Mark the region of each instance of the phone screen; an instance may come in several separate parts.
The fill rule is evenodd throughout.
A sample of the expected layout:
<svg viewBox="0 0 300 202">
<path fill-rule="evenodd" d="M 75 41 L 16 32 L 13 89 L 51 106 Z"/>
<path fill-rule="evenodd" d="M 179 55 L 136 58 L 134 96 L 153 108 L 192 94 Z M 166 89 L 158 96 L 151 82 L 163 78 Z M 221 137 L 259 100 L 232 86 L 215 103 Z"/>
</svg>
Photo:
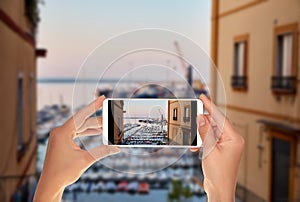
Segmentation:
<svg viewBox="0 0 300 202">
<path fill-rule="evenodd" d="M 197 100 L 149 99 L 123 99 L 118 100 L 114 99 L 115 100 L 108 100 L 108 144 L 113 145 L 147 145 L 151 146 L 160 145 L 189 146 L 197 146 L 197 127 L 196 123 L 197 109 Z"/>
</svg>

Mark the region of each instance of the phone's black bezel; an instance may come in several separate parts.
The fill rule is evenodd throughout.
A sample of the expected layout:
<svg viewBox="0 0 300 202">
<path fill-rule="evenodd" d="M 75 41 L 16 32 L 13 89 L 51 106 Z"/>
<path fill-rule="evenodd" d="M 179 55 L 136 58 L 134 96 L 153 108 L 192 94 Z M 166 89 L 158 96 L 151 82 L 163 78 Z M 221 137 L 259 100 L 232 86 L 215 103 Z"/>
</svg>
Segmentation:
<svg viewBox="0 0 300 202">
<path fill-rule="evenodd" d="M 196 123 L 197 115 L 197 101 L 192 100 L 191 103 L 191 146 L 197 146 L 197 121 Z"/>
<path fill-rule="evenodd" d="M 113 117 L 114 111 L 113 106 L 114 106 L 112 102 L 114 100 L 108 100 L 108 123 L 107 121 L 108 125 L 108 143 L 109 145 L 113 145 L 114 143 L 114 116 Z"/>
</svg>

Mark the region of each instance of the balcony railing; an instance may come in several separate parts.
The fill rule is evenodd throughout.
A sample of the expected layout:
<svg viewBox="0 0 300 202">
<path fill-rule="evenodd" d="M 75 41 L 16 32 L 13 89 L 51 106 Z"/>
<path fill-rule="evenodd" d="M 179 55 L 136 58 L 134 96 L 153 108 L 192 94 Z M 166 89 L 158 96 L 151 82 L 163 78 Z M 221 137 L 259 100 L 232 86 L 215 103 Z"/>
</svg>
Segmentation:
<svg viewBox="0 0 300 202">
<path fill-rule="evenodd" d="M 270 79 L 272 79 L 272 82 L 271 87 L 274 93 L 291 94 L 295 94 L 297 91 L 297 78 L 295 77 L 289 76 L 285 77 L 281 76 L 274 76 Z"/>
<path fill-rule="evenodd" d="M 247 89 L 247 77 L 245 76 L 232 76 L 231 79 L 231 86 L 236 89 L 240 89 L 242 90 Z"/>
<path fill-rule="evenodd" d="M 184 123 L 189 122 L 190 122 L 190 117 L 183 117 L 183 119 Z"/>
</svg>

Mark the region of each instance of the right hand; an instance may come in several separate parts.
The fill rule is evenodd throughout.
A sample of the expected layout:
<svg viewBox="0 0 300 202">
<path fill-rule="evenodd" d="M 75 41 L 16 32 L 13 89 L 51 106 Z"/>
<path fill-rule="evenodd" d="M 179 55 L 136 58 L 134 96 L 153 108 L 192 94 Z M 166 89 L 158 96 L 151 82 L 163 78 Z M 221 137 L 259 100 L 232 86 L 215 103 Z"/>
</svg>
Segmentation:
<svg viewBox="0 0 300 202">
<path fill-rule="evenodd" d="M 208 115 L 199 115 L 197 118 L 197 122 L 199 133 L 203 142 L 205 143 L 205 139 L 208 135 L 218 137 L 218 141 L 215 147 L 202 161 L 202 166 L 204 177 L 204 188 L 208 196 L 208 201 L 234 201 L 236 184 L 239 165 L 244 149 L 244 139 L 235 130 L 230 122 L 206 96 L 202 94 L 200 97 L 203 103 L 204 107 L 209 113 Z M 196 151 L 198 149 L 191 149 L 192 151 Z M 221 130 L 214 130 L 215 127 Z M 205 144 L 204 149 L 205 151 Z"/>
</svg>

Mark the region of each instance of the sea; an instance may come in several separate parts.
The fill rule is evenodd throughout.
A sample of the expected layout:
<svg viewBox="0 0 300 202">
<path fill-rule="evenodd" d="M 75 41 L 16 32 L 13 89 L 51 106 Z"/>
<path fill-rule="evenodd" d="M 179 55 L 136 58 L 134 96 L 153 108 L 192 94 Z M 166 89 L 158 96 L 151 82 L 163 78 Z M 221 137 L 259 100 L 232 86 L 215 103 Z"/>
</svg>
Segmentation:
<svg viewBox="0 0 300 202">
<path fill-rule="evenodd" d="M 95 96 L 95 92 L 98 86 L 96 82 L 94 83 L 76 83 L 75 81 L 65 80 L 61 80 L 61 82 L 55 81 L 46 81 L 42 80 L 37 83 L 37 109 L 39 110 L 48 105 L 61 104 L 65 104 L 75 109 L 76 108 L 89 103 Z"/>
<path fill-rule="evenodd" d="M 151 190 L 149 194 L 145 195 L 136 194 L 132 195 L 127 193 L 116 193 L 112 194 L 108 193 L 85 193 L 77 194 L 76 199 L 76 201 L 81 202 L 105 201 L 106 202 L 121 202 L 119 201 L 128 202 L 155 202 L 153 201 L 162 202 L 168 202 L 168 190 L 159 190 L 155 189 L 157 190 Z M 179 201 L 182 202 L 206 202 L 207 199 L 205 195 L 200 197 L 196 196 L 192 196 L 191 198 L 185 199 L 184 198 Z M 72 194 L 65 194 L 64 196 L 66 201 L 70 202 L 74 202 L 74 195 Z"/>
<path fill-rule="evenodd" d="M 146 92 L 154 95 L 155 93 L 159 94 L 159 92 L 153 88 L 153 82 L 145 81 L 119 81 L 115 79 L 102 80 L 100 85 L 97 80 L 90 79 L 86 80 L 76 80 L 71 78 L 55 79 L 44 79 L 38 79 L 37 86 L 37 109 L 39 110 L 48 105 L 61 104 L 65 104 L 71 107 L 74 112 L 77 108 L 85 105 L 89 103 L 93 100 L 98 96 L 97 92 L 108 92 L 112 93 L 111 97 L 126 97 L 131 96 L 138 91 L 142 94 Z M 162 81 L 158 82 L 155 82 L 155 85 L 165 88 L 165 90 L 172 93 L 178 97 L 186 97 L 188 94 L 185 92 L 191 92 L 187 90 L 186 83 L 178 82 L 169 83 L 166 81 Z"/>
</svg>

